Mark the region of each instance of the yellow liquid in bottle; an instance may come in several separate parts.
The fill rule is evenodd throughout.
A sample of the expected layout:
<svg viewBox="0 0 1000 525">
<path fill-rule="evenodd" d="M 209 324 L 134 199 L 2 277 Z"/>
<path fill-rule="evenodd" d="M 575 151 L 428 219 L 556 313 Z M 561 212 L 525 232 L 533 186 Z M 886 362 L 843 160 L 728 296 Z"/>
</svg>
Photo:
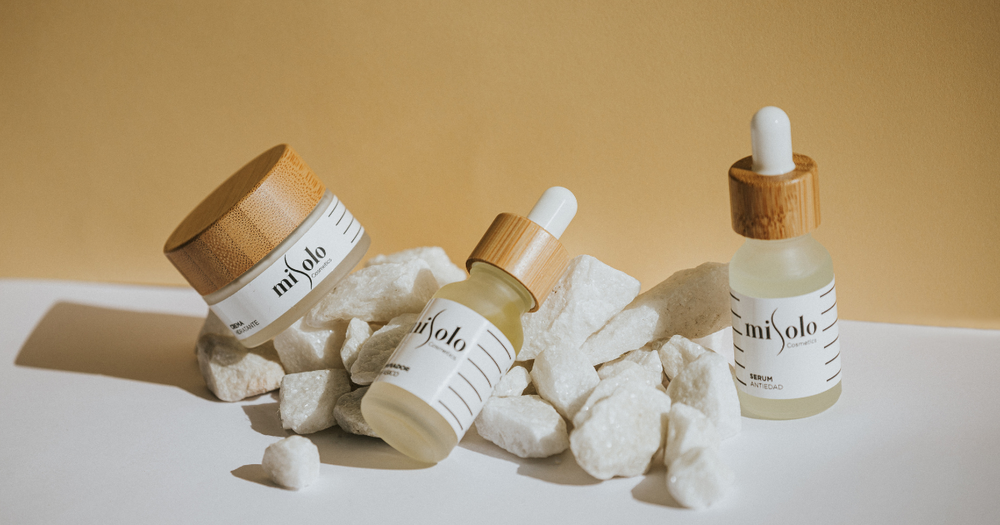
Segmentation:
<svg viewBox="0 0 1000 525">
<path fill-rule="evenodd" d="M 763 240 L 747 239 L 745 243 L 736 253 L 730 263 L 730 287 L 741 294 L 761 298 L 781 298 L 798 296 L 813 292 L 829 284 L 834 278 L 832 260 L 828 251 L 808 233 L 802 236 L 780 240 Z M 822 412 L 835 404 L 841 395 L 841 381 L 825 392 L 808 397 L 792 399 L 768 399 L 746 394 L 737 388 L 743 416 L 761 419 L 783 420 L 807 417 Z"/>
<path fill-rule="evenodd" d="M 416 460 L 427 463 L 436 463 L 448 456 L 457 443 L 458 438 L 451 426 L 436 410 L 411 393 L 393 384 L 375 381 L 362 399 L 362 412 L 366 421 L 380 437 L 395 449 Z M 519 351 L 523 342 L 521 315 L 533 307 L 533 299 L 527 290 L 516 280 L 505 272 L 489 264 L 474 263 L 468 280 L 443 286 L 434 296 L 463 304 L 480 314 L 500 330 L 513 345 L 515 352 Z"/>
</svg>

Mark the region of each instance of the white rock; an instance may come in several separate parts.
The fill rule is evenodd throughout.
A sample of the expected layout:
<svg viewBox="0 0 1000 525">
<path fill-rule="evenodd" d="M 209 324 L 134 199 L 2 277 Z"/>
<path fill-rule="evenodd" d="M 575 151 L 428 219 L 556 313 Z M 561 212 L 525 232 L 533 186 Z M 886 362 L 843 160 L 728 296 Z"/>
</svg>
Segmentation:
<svg viewBox="0 0 1000 525">
<path fill-rule="evenodd" d="M 440 286 L 464 280 L 468 277 L 463 269 L 455 265 L 447 255 L 443 248 L 437 247 L 419 247 L 398 252 L 388 255 L 377 255 L 366 262 L 366 267 L 376 265 L 390 263 L 402 263 L 417 259 L 425 260 Z"/>
<path fill-rule="evenodd" d="M 644 375 L 645 380 L 651 387 L 662 383 L 663 368 L 658 353 L 647 346 L 643 348 L 631 351 L 612 361 L 602 364 L 598 369 L 598 375 L 602 380 L 622 372 L 625 368 L 637 367 Z"/>
<path fill-rule="evenodd" d="M 704 509 L 721 499 L 735 481 L 735 473 L 723 462 L 716 448 L 696 448 L 688 451 L 672 462 L 666 474 L 668 491 L 678 503 L 686 507 L 696 509 Z"/>
<path fill-rule="evenodd" d="M 692 362 L 706 352 L 707 350 L 699 344 L 695 343 L 680 335 L 675 335 L 660 346 L 658 350 L 658 354 L 662 364 L 663 370 L 667 377 L 668 381 L 673 379 L 688 364 Z"/>
<path fill-rule="evenodd" d="M 279 396 L 279 410 L 283 428 L 290 429 L 299 434 L 310 434 L 333 426 L 336 422 L 333 411 L 338 399 L 350 391 L 350 383 L 345 369 L 332 369 L 286 375 L 282 381 Z"/>
<path fill-rule="evenodd" d="M 727 439 L 738 434 L 741 428 L 741 413 L 739 401 L 730 369 L 724 358 L 713 352 L 706 352 L 685 367 L 667 387 L 667 393 L 675 403 L 684 403 L 702 412 L 713 422 L 721 438 Z"/>
<path fill-rule="evenodd" d="M 320 467 L 320 458 L 318 448 L 309 439 L 299 436 L 290 436 L 267 447 L 262 460 L 262 468 L 270 479 L 279 486 L 295 490 L 301 489 L 311 484 L 318 478 Z"/>
<path fill-rule="evenodd" d="M 689 450 L 697 448 L 709 448 L 718 447 L 721 441 L 714 425 L 702 412 L 682 403 L 674 403 L 671 408 L 669 419 L 664 457 L 664 464 L 669 467 L 671 463 Z"/>
<path fill-rule="evenodd" d="M 612 396 L 623 390 L 630 390 L 635 395 L 645 395 L 647 389 L 652 388 L 663 389 L 658 383 L 650 384 L 646 374 L 637 364 L 623 369 L 618 373 L 600 381 L 588 396 L 583 404 L 579 409 L 572 420 L 574 427 L 581 427 L 591 415 L 591 409 L 599 402 Z M 668 404 L 665 410 L 669 410 Z"/>
<path fill-rule="evenodd" d="M 350 370 L 356 360 L 362 344 L 371 336 L 373 332 L 370 325 L 365 321 L 358 319 L 352 319 L 348 325 L 344 342 L 341 348 L 340 353 L 341 359 L 346 369 Z"/>
<path fill-rule="evenodd" d="M 641 294 L 598 331 L 587 339 L 582 348 L 592 364 L 596 365 L 616 358 L 626 351 L 642 347 L 652 341 L 680 334 L 688 338 L 698 338 L 715 332 L 730 324 L 731 318 L 729 300 L 728 264 L 705 263 L 697 267 L 677 272 L 653 288 Z"/>
<path fill-rule="evenodd" d="M 589 336 L 599 329 L 610 319 L 636 297 L 641 288 L 639 280 L 609 266 L 589 255 L 581 255 L 572 260 L 538 311 L 522 315 L 524 343 L 518 355 L 519 362 L 533 359 L 546 349 L 558 346 L 580 348 Z"/>
<path fill-rule="evenodd" d="M 571 448 L 579 465 L 593 477 L 603 480 L 616 476 L 632 477 L 644 473 L 663 442 L 670 400 L 661 390 L 643 385 L 641 389 L 625 388 L 595 404 L 589 411 L 589 417 L 571 432 L 570 439 Z"/>
<path fill-rule="evenodd" d="M 365 386 L 347 394 L 342 395 L 338 400 L 334 408 L 333 413 L 338 425 L 345 431 L 354 434 L 363 435 L 373 437 L 379 437 L 375 431 L 368 425 L 361 411 L 361 401 L 369 387 Z"/>
<path fill-rule="evenodd" d="M 378 375 L 401 341 L 413 327 L 420 313 L 415 314 L 404 314 L 394 318 L 387 324 L 372 334 L 361 346 L 357 358 L 351 367 L 351 381 L 359 385 L 370 385 Z"/>
<path fill-rule="evenodd" d="M 200 371 L 209 389 L 222 401 L 237 401 L 277 389 L 285 372 L 271 341 L 252 349 L 245 348 L 235 337 L 209 334 L 199 339 L 196 346 L 196 353 Z"/>
<path fill-rule="evenodd" d="M 539 395 L 554 406 L 559 413 L 568 419 L 572 419 L 589 394 L 600 381 L 597 371 L 576 348 L 560 346 L 547 349 L 535 359 L 530 376 Z"/>
<path fill-rule="evenodd" d="M 729 364 L 734 366 L 734 352 L 732 327 L 726 327 L 705 337 L 692 339 L 693 342 L 699 344 L 707 350 L 710 350 L 723 356 Z"/>
<path fill-rule="evenodd" d="M 404 313 L 419 313 L 439 287 L 437 281 L 426 262 L 421 259 L 416 259 L 403 263 L 389 263 L 370 266 L 357 271 L 344 279 L 307 314 L 306 323 L 314 327 L 329 327 L 333 321 L 346 321 L 356 318 L 369 322 L 385 322 Z"/>
<path fill-rule="evenodd" d="M 343 344 L 347 327 L 346 323 L 338 322 L 330 329 L 317 329 L 304 325 L 301 318 L 274 338 L 273 343 L 286 372 L 290 374 L 295 373 L 344 367 L 340 354 L 340 349 Z"/>
<path fill-rule="evenodd" d="M 523 366 L 515 365 L 504 375 L 494 388 L 492 395 L 495 397 L 521 396 L 531 381 L 529 373 Z"/>
<path fill-rule="evenodd" d="M 197 338 L 199 340 L 205 336 L 211 334 L 223 337 L 235 338 L 233 333 L 223 321 L 211 310 L 209 310 L 205 320 Z"/>
<path fill-rule="evenodd" d="M 476 421 L 476 429 L 482 437 L 496 444 L 505 450 L 522 458 L 540 458 L 547 457 L 560 453 L 569 447 L 569 442 L 566 423 L 553 407 L 538 396 L 513 396 L 511 397 L 492 397 L 486 403 Z"/>
</svg>

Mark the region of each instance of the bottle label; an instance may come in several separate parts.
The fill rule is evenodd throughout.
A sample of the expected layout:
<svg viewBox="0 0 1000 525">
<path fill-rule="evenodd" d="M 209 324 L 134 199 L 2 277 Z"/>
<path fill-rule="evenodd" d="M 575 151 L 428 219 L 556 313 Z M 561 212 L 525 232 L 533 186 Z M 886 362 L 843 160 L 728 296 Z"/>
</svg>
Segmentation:
<svg viewBox="0 0 1000 525">
<path fill-rule="evenodd" d="M 361 239 L 364 229 L 338 198 L 334 197 L 320 217 L 300 239 L 291 245 L 279 259 L 235 293 L 210 307 L 240 340 L 244 340 L 276 320 L 300 301 L 317 285 L 339 266 Z"/>
<path fill-rule="evenodd" d="M 411 332 L 403 339 L 376 380 L 391 383 L 412 393 L 440 413 L 450 424 L 460 440 L 471 425 L 492 393 L 494 387 L 513 364 L 515 357 L 514 347 L 499 329 L 477 312 L 457 302 L 446 299 L 434 298 L 428 303 Z"/>
<path fill-rule="evenodd" d="M 840 381 L 841 364 L 838 320 L 836 302 L 835 281 L 811 293 L 789 298 L 758 298 L 741 294 L 731 289 L 732 320 L 737 386 L 742 392 L 758 397 L 772 399 L 793 399 L 811 396 L 827 391 Z"/>
</svg>

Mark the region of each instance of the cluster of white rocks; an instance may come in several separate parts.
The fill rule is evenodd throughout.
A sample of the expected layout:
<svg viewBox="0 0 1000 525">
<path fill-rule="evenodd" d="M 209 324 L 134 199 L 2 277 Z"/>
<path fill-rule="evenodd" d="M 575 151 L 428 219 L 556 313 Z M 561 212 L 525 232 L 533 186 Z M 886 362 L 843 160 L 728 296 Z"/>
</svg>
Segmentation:
<svg viewBox="0 0 1000 525">
<path fill-rule="evenodd" d="M 570 449 L 581 468 L 597 479 L 642 475 L 657 463 L 667 466 L 667 489 L 679 504 L 701 509 L 722 498 L 735 476 L 719 457 L 720 442 L 740 432 L 740 409 L 727 359 L 692 341 L 718 333 L 729 324 L 727 265 L 710 263 L 679 272 L 641 295 L 639 281 L 587 255 L 574 258 L 540 310 L 523 316 L 524 342 L 515 365 L 497 385 L 474 425 L 480 436 L 523 458 L 548 457 Z M 345 279 L 299 321 L 271 342 L 254 349 L 243 348 L 211 314 L 196 344 L 199 363 L 209 388 L 222 400 L 233 401 L 279 389 L 279 412 L 283 427 L 304 435 L 337 425 L 348 433 L 377 437 L 361 416 L 360 400 L 428 300 L 443 285 L 465 279 L 465 272 L 453 264 L 441 248 L 419 248 L 373 259 Z M 318 469 L 318 453 L 291 437 L 267 448 L 265 470 L 278 485 L 298 489 L 310 483 Z"/>
</svg>

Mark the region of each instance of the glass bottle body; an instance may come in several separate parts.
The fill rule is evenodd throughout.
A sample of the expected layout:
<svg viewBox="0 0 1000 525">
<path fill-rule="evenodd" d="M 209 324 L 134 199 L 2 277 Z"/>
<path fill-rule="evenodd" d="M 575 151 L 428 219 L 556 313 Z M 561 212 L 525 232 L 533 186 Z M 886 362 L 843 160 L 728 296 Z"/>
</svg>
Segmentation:
<svg viewBox="0 0 1000 525">
<path fill-rule="evenodd" d="M 787 298 L 810 294 L 832 283 L 834 279 L 832 259 L 828 251 L 809 234 L 793 238 L 778 240 L 765 240 L 747 239 L 730 262 L 730 288 L 740 294 L 757 298 Z M 835 385 L 824 392 L 806 397 L 787 399 L 771 399 L 751 395 L 737 388 L 743 415 L 760 419 L 792 419 L 806 417 L 820 413 L 836 403 L 841 393 L 841 383 L 839 376 Z"/>
<path fill-rule="evenodd" d="M 460 439 L 451 425 L 438 411 L 416 395 L 394 384 L 376 380 L 362 399 L 362 411 L 366 421 L 382 439 L 401 452 L 421 462 L 435 463 L 447 457 Z M 443 286 L 431 299 L 445 299 L 459 303 L 473 310 L 502 332 L 516 352 L 520 350 L 523 340 L 521 315 L 533 306 L 533 299 L 526 289 L 516 280 L 505 272 L 489 264 L 474 263 L 468 280 Z"/>
</svg>

